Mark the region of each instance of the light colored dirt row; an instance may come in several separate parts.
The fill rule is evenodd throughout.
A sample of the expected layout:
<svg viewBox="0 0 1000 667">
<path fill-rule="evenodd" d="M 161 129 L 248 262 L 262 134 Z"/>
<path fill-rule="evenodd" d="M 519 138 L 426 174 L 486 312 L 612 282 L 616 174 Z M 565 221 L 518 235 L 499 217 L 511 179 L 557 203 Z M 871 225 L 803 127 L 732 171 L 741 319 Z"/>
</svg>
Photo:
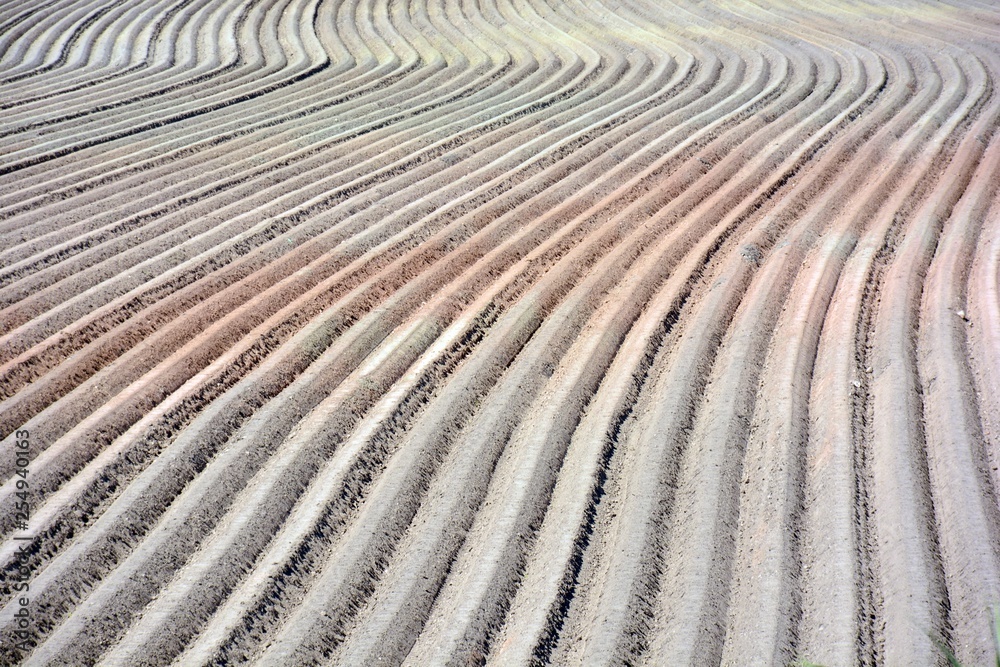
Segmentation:
<svg viewBox="0 0 1000 667">
<path fill-rule="evenodd" d="M 607 643 L 597 640 L 593 642 L 595 647 L 599 647 Z M 696 359 L 700 357 L 688 354 L 685 354 L 685 358 Z M 636 516 L 635 513 L 626 513 L 622 512 L 628 516 Z M 658 437 L 657 439 L 662 441 L 662 437 Z M 600 650 L 599 648 L 595 650 Z M 680 400 L 679 398 L 678 396 L 678 400 Z"/>
<path fill-rule="evenodd" d="M 851 513 L 857 493 L 854 476 L 864 473 L 852 457 L 852 450 L 861 450 L 861 444 L 852 445 L 854 401 L 862 386 L 865 371 L 856 367 L 855 352 L 843 342 L 852 338 L 858 311 L 841 312 L 843 308 L 858 308 L 857 300 L 841 300 L 842 292 L 860 298 L 860 289 L 856 294 L 840 285 L 838 297 L 830 300 L 813 366 L 809 415 L 809 437 L 806 448 L 802 550 L 803 616 L 799 652 L 836 665 L 859 651 L 869 659 L 874 648 L 862 636 L 854 609 L 869 609 L 870 576 L 866 563 L 857 564 L 853 549 L 867 548 L 859 542 L 857 520 Z M 849 225 L 830 237 L 828 255 L 834 274 L 843 283 L 851 285 L 847 276 L 858 275 L 844 264 L 869 261 L 873 252 L 856 245 L 866 225 L 873 225 L 869 238 L 880 238 L 890 217 L 886 211 L 898 210 L 930 164 L 916 159 L 928 138 L 926 129 L 914 124 L 936 95 L 935 89 L 926 89 L 899 112 L 899 130 L 888 126 L 873 136 L 868 164 L 884 161 L 882 166 L 868 176 L 875 178 L 863 190 L 872 194 L 856 203 L 847 213 Z M 894 93 L 906 95 L 906 85 L 896 86 Z M 818 498 L 837 498 L 840 502 L 818 503 Z M 899 156 L 894 163 L 886 162 L 886 156 Z M 895 136 L 903 137 L 897 145 L 891 144 Z M 842 601 L 836 605 L 827 604 L 830 599 Z M 870 222 L 878 214 L 881 222 Z"/>
<path fill-rule="evenodd" d="M 985 210 L 977 246 L 974 252 L 966 289 L 967 316 L 972 324 L 967 333 L 969 361 L 976 392 L 976 401 L 980 408 L 980 422 L 983 433 L 983 447 L 989 463 L 989 476 L 996 489 L 1000 479 L 1000 450 L 995 446 L 1000 439 L 1000 414 L 994 409 L 1000 398 L 992 388 L 996 386 L 995 378 L 1000 378 L 1000 348 L 995 344 L 1000 338 L 1000 329 L 993 325 L 1000 319 L 1000 282 L 996 278 L 1000 273 L 1000 243 L 998 239 L 997 212 L 995 206 L 996 198 L 993 198 L 993 207 Z"/>
<path fill-rule="evenodd" d="M 989 662 L 993 650 L 991 634 L 983 613 L 1000 595 L 997 583 L 998 508 L 997 493 L 991 472 L 991 463 L 977 412 L 982 410 L 975 397 L 964 334 L 967 324 L 964 288 L 978 233 L 989 203 L 997 193 L 991 175 L 996 173 L 1000 152 L 995 149 L 996 136 L 987 153 L 944 227 L 934 260 L 929 268 L 923 296 L 918 361 L 927 418 L 927 454 L 936 512 L 941 518 L 941 546 L 950 605 L 949 616 L 957 656 L 966 664 Z M 995 111 L 984 115 L 981 134 L 975 129 L 971 146 L 960 147 L 958 154 L 964 160 L 963 149 L 982 150 L 981 137 L 987 136 L 995 121 Z M 957 491 L 973 492 L 973 499 L 960 495 Z"/>
<path fill-rule="evenodd" d="M 850 633 L 852 626 L 851 624 L 845 624 L 841 626 L 843 629 L 843 633 L 841 636 L 842 647 L 851 647 L 853 644 L 847 644 L 846 641 L 853 638 Z M 829 646 L 830 642 L 828 640 L 821 639 L 817 637 L 814 641 L 815 643 L 810 646 L 810 650 L 816 650 L 816 643 L 823 644 Z M 794 534 L 795 530 L 794 526 L 795 524 L 790 521 L 783 524 L 787 527 L 783 529 L 790 534 Z M 823 624 L 817 630 L 822 633 L 828 635 L 831 629 L 829 625 Z M 762 385 L 760 392 L 767 395 L 773 395 L 774 391 L 769 391 L 767 387 Z M 759 541 L 759 531 L 755 533 L 754 542 L 755 546 Z M 821 569 L 817 573 L 819 577 L 824 579 L 826 578 Z M 768 453 L 773 452 L 775 445 L 763 451 Z M 833 605 L 825 604 L 824 600 L 824 607 L 827 609 L 833 610 Z M 786 468 L 791 464 L 788 462 L 782 464 L 781 468 Z M 765 409 L 771 404 L 771 400 L 763 406 Z M 748 507 L 754 507 L 754 503 L 749 503 Z M 746 513 L 741 513 L 741 522 L 745 514 Z M 755 487 L 751 486 L 749 490 L 753 491 Z M 818 528 L 816 532 L 826 529 Z M 782 356 L 788 353 L 786 352 L 782 352 Z M 763 506 L 758 500 L 758 505 Z M 751 438 L 751 445 L 753 442 L 753 438 Z M 847 565 L 847 563 L 843 563 L 843 565 Z M 765 503 L 769 505 L 771 503 Z"/>
<path fill-rule="evenodd" d="M 565 336 L 566 325 L 551 328 L 547 334 L 540 330 L 533 338 L 532 344 L 534 348 L 540 344 L 548 346 L 545 349 L 551 348 L 551 344 L 544 343 L 544 338 L 538 342 L 534 341 L 541 336 L 544 336 L 548 338 L 552 338 L 557 330 L 559 332 L 557 338 Z M 615 276 L 619 272 L 608 269 L 595 270 L 594 277 L 588 279 L 588 282 L 583 284 L 583 288 L 595 280 L 606 280 L 606 276 L 610 273 L 610 275 Z M 533 433 L 532 428 L 525 428 L 524 424 L 522 424 L 515 433 L 513 437 L 515 438 L 514 442 L 506 447 L 509 452 L 511 447 L 515 447 L 515 443 L 524 438 L 526 433 Z M 574 307 L 573 302 L 569 302 L 566 306 L 560 306 L 560 310 L 567 313 L 567 317 L 571 313 L 578 311 L 582 304 Z M 447 643 L 432 639 L 428 641 L 428 646 L 441 647 L 439 648 L 447 655 Z M 588 368 L 590 373 L 597 373 L 602 366 L 601 363 L 596 362 L 593 364 L 581 364 L 580 368 Z M 512 505 L 513 499 L 508 496 L 508 502 L 504 505 L 511 514 L 507 516 L 509 521 L 516 513 L 516 507 Z M 649 242 L 643 242 L 639 241 L 639 247 L 645 248 L 651 253 L 652 257 L 650 258 L 646 258 L 646 262 L 652 259 L 654 264 L 655 262 L 656 253 L 651 251 L 651 246 Z M 575 300 L 581 300 L 586 294 L 586 300 L 594 299 L 593 292 L 581 291 L 582 287 L 577 289 L 579 296 L 575 297 Z M 453 625 L 449 626 L 446 622 L 444 625 L 453 633 L 461 633 L 464 626 L 464 621 L 458 625 Z M 562 418 L 573 418 L 576 409 L 572 408 L 562 413 Z M 573 391 L 577 392 L 581 390 L 582 387 L 571 381 L 567 380 L 568 385 L 575 387 Z M 466 643 L 470 642 L 476 642 L 475 639 L 467 637 L 461 641 Z M 493 533 L 494 539 L 503 540 L 501 534 Z M 527 470 L 531 470 L 530 466 L 521 469 L 523 474 L 528 474 Z M 490 562 L 492 558 L 484 558 L 482 562 Z M 506 452 L 504 455 L 504 460 L 509 460 L 509 456 Z M 480 571 L 477 575 L 481 576 L 486 576 L 484 572 Z M 550 375 L 549 371 L 544 371 L 541 375 Z M 597 338 L 589 337 L 592 344 Z M 601 326 L 595 326 L 594 330 L 601 330 Z M 561 412 L 554 406 L 552 406 L 556 413 Z M 587 347 L 586 344 L 581 347 L 581 351 Z M 551 434 L 553 438 L 557 437 L 554 432 Z M 444 608 L 448 609 L 449 605 L 445 603 Z M 436 660 L 435 658 L 427 658 L 425 655 L 425 659 Z M 558 369 L 554 372 L 558 375 L 560 374 Z M 418 661 L 423 660 L 420 658 L 414 658 Z M 621 251 L 620 250 L 615 253 L 620 255 Z M 411 620 L 408 625 L 414 625 Z M 463 654 L 467 649 L 461 649 Z M 495 504 L 488 501 L 486 502 L 489 504 Z M 579 318 L 579 314 L 573 316 Z M 607 349 L 605 349 L 603 353 L 607 353 Z M 557 382 L 554 378 L 551 382 Z M 550 438 L 542 438 L 546 440 L 550 440 Z M 572 310 L 567 310 L 568 308 L 572 308 Z M 415 650 L 419 650 L 418 646 Z M 551 352 L 546 353 L 551 355 Z M 468 601 L 463 604 L 468 604 Z M 661 267 L 665 269 L 667 267 Z M 565 345 L 564 343 L 560 345 Z M 586 386 L 585 384 L 581 386 Z M 501 584 L 502 586 L 506 584 Z"/>
<path fill-rule="evenodd" d="M 213 6 L 202 2 L 185 2 L 168 7 L 163 5 L 121 7 L 129 10 L 120 24 L 111 23 L 117 12 L 110 12 L 89 28 L 86 34 L 62 57 L 64 74 L 57 70 L 45 78 L 46 86 L 21 87 L 31 96 L 12 104 L 11 120 L 19 123 L 14 132 L 54 125 L 54 121 L 98 117 L 111 108 L 124 106 L 127 100 L 141 99 L 157 88 L 164 92 L 163 78 L 154 75 L 171 65 L 177 72 L 184 64 L 182 43 L 198 44 L 197 32 L 203 33 L 200 53 L 207 57 L 213 43 L 223 45 L 227 40 L 217 30 L 222 24 L 196 20 L 189 23 L 192 37 L 187 37 L 178 23 L 185 17 L 199 17 L 195 10 Z M 290 4 L 286 20 L 301 21 L 303 11 L 312 11 L 307 5 Z M 191 87 L 203 74 L 194 69 L 188 77 L 179 71 L 175 81 Z M 157 45 L 163 46 L 175 44 L 171 58 L 157 58 Z M 294 22 L 286 32 L 284 44 L 295 44 Z M 215 60 L 213 69 L 204 71 L 219 73 L 219 60 L 202 58 L 203 63 Z M 133 50 L 122 48 L 122 41 L 126 36 L 132 39 Z M 103 78 L 99 71 L 89 71 L 95 67 L 110 70 L 113 74 Z M 238 13 L 235 6 L 223 7 L 221 14 Z M 79 85 L 80 74 L 86 75 L 89 85 L 85 88 Z M 226 27 L 234 29 L 244 21 L 238 20 Z M 169 32 L 177 32 L 177 37 L 170 37 Z M 115 59 L 114 67 L 105 67 Z M 324 55 L 320 48 L 314 53 Z M 205 31 L 211 24 L 213 31 Z M 54 91 L 45 95 L 48 88 Z"/>
<path fill-rule="evenodd" d="M 393 174 L 392 170 L 386 172 L 390 178 Z M 445 148 L 447 148 L 447 145 L 444 146 L 438 149 L 438 153 L 439 152 Z M 314 203 L 314 207 L 318 207 L 316 203 Z M 364 181 L 361 182 L 364 183 Z M 440 143 L 439 146 L 441 145 Z"/>
<path fill-rule="evenodd" d="M 35 664 L 786 664 L 796 658 L 827 664 L 946 664 L 930 632 L 969 665 L 993 659 L 987 608 L 1000 593 L 996 379 L 1000 378 L 996 150 L 999 14 L 987 2 L 676 2 L 287 0 L 56 0 L 0 7 L 0 153 L 1 449 L 12 451 L 18 428 L 31 431 L 29 528 L 16 526 L 17 477 L 10 456 L 0 461 L 0 662 Z M 13 645 L 18 577 L 31 580 L 31 648 Z"/>
<path fill-rule="evenodd" d="M 808 346 L 797 331 L 787 338 L 779 327 L 774 333 L 774 345 L 781 350 L 778 364 L 789 363 L 796 367 L 774 371 L 779 380 L 769 374 L 770 368 L 765 366 L 759 394 L 773 397 L 756 410 L 750 428 L 743 478 L 745 486 L 740 499 L 740 524 L 735 569 L 753 573 L 749 578 L 736 580 L 731 594 L 729 632 L 735 640 L 726 642 L 729 664 L 742 663 L 746 654 L 762 656 L 761 664 L 790 661 L 793 656 L 790 643 L 798 611 L 795 593 L 797 512 L 800 503 L 801 473 L 796 471 L 797 450 L 804 444 L 805 407 L 801 392 L 807 386 L 817 332 L 812 332 L 813 342 Z M 762 622 L 763 617 L 773 624 L 770 628 Z M 797 383 L 791 386 L 781 387 L 786 382 Z M 798 265 L 801 257 L 789 262 Z"/>
<path fill-rule="evenodd" d="M 185 3 L 179 2 L 165 8 L 154 1 L 124 9 L 116 26 L 97 31 L 93 48 L 79 49 L 78 57 L 85 62 L 81 67 L 72 69 L 61 76 L 47 76 L 33 80 L 30 92 L 13 86 L 3 87 L 7 98 L 0 107 L 7 109 L 18 108 L 22 110 L 41 99 L 69 96 L 84 89 L 95 95 L 117 82 L 125 81 L 139 69 L 148 64 L 156 42 L 171 19 L 182 10 Z M 115 48 L 114 43 L 137 45 L 134 50 Z M 85 80 L 72 75 L 78 69 L 87 71 Z M 4 37 L 14 37 L 12 32 L 4 32 Z"/>
<path fill-rule="evenodd" d="M 21 40 L 19 46 L 11 49 L 11 57 L 7 63 L 10 73 L 6 76 L 12 78 L 43 65 L 47 52 L 51 47 L 53 42 L 64 44 L 73 37 L 75 27 L 85 20 L 94 9 L 85 2 L 73 2 L 49 7 L 42 20 L 34 24 L 32 30 Z"/>
<path fill-rule="evenodd" d="M 315 96 L 315 93 L 312 94 Z M 376 36 L 377 38 L 377 35 Z M 398 60 L 398 59 L 397 58 L 397 60 Z"/>
<path fill-rule="evenodd" d="M 226 11 L 226 5 L 219 6 L 209 21 L 220 25 L 198 42 L 221 46 L 188 74 L 188 81 L 198 82 L 201 77 L 208 79 L 202 86 L 212 86 L 204 92 L 199 90 L 199 84 L 180 86 L 177 92 L 166 92 L 143 105 L 144 122 L 138 126 L 152 128 L 194 114 L 203 114 L 209 109 L 226 107 L 248 95 L 259 95 L 259 89 L 281 85 L 323 64 L 309 62 L 308 52 L 302 57 L 285 54 L 276 34 L 283 13 L 290 0 L 283 0 L 265 5 L 236 6 Z M 129 113 L 112 110 L 107 112 L 90 114 L 76 127 L 60 130 L 57 125 L 47 128 L 44 119 L 25 128 L 46 128 L 46 134 L 35 139 L 18 141 L 19 133 L 3 142 L 14 165 L 29 165 L 74 151 L 77 147 L 106 142 L 108 137 L 125 136 L 136 132 L 136 124 Z M 235 35 L 233 41 L 211 37 L 216 32 Z M 176 93 L 189 91 L 198 97 L 194 98 Z M 95 125 L 94 130 L 88 132 L 87 123 Z M 217 70 L 222 76 L 212 76 L 213 70 Z"/>
<path fill-rule="evenodd" d="M 892 513 L 883 519 L 876 518 L 875 530 L 880 549 L 886 613 L 886 661 L 930 662 L 938 652 L 924 632 L 941 633 L 941 598 L 946 594 L 936 551 L 950 529 L 961 533 L 965 527 L 936 524 L 930 505 L 931 485 L 927 482 L 924 400 L 916 385 L 915 342 L 912 333 L 918 279 L 922 278 L 942 220 L 946 219 L 975 165 L 975 157 L 958 147 L 958 157 L 940 177 L 942 185 L 914 214 L 886 272 L 875 320 L 871 346 L 873 428 L 872 433 L 874 494 L 876 501 Z M 965 110 L 982 101 L 986 93 L 984 71 L 970 71 L 968 85 L 961 74 L 956 78 L 969 87 Z M 974 653 L 985 652 L 986 646 L 970 647 Z M 978 530 L 974 518 L 968 530 Z"/>
</svg>

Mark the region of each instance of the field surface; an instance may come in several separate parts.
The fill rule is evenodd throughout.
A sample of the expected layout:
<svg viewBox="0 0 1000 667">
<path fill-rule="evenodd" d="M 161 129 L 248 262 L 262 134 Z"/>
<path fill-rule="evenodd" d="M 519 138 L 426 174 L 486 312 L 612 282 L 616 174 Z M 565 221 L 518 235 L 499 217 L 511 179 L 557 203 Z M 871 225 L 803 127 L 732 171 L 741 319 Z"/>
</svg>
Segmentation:
<svg viewBox="0 0 1000 667">
<path fill-rule="evenodd" d="M 991 1 L 704 0 L 2 0 L 0 29 L 0 665 L 786 665 L 801 658 L 828 666 L 944 664 L 943 644 L 968 666 L 994 661 L 990 607 L 1000 600 L 1000 6 Z"/>
</svg>

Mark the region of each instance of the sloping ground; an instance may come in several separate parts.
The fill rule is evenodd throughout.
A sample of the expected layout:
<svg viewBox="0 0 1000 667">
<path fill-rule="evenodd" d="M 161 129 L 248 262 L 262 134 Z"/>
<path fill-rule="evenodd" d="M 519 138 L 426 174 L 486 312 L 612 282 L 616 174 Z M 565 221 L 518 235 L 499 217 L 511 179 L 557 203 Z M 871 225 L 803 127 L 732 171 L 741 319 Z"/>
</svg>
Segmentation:
<svg viewBox="0 0 1000 667">
<path fill-rule="evenodd" d="M 783 664 L 800 657 L 828 665 L 926 665 L 943 662 L 933 635 L 971 666 L 993 659 L 989 606 L 1000 601 L 1000 7 L 988 2 L 919 3 L 614 0 L 22 0 L 0 4 L 0 481 L 0 663 L 51 664 L 589 664 Z M 18 443 L 28 443 L 27 473 L 17 466 Z M 30 520 L 18 519 L 26 478 Z M 26 582 L 30 622 L 18 624 Z"/>
</svg>

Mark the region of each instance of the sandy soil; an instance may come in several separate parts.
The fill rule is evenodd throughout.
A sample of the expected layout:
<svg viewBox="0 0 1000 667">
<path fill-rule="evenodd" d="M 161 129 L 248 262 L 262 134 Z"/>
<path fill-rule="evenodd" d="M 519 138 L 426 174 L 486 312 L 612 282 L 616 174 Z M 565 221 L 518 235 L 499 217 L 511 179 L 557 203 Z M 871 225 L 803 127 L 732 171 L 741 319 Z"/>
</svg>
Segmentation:
<svg viewBox="0 0 1000 667">
<path fill-rule="evenodd" d="M 605 665 L 786 665 L 799 658 L 824 665 L 946 665 L 943 644 L 967 666 L 994 661 L 991 606 L 1000 603 L 1000 6 L 985 1 L 643 0 L 11 0 L 0 12 L 0 664 L 61 665 Z"/>
</svg>

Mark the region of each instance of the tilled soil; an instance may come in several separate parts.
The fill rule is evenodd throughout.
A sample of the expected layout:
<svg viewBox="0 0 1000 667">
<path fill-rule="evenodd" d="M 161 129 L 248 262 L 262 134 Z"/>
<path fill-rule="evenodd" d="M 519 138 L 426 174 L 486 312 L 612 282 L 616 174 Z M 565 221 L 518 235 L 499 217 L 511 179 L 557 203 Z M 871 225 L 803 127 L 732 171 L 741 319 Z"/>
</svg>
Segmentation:
<svg viewBox="0 0 1000 667">
<path fill-rule="evenodd" d="M 989 2 L 546 0 L 13 0 L 0 6 L 0 665 L 66 665 L 511 665 L 536 664 L 946 665 L 946 648 L 967 666 L 995 661 L 991 607 L 1000 604 L 1000 30 L 1000 8 Z"/>
</svg>

